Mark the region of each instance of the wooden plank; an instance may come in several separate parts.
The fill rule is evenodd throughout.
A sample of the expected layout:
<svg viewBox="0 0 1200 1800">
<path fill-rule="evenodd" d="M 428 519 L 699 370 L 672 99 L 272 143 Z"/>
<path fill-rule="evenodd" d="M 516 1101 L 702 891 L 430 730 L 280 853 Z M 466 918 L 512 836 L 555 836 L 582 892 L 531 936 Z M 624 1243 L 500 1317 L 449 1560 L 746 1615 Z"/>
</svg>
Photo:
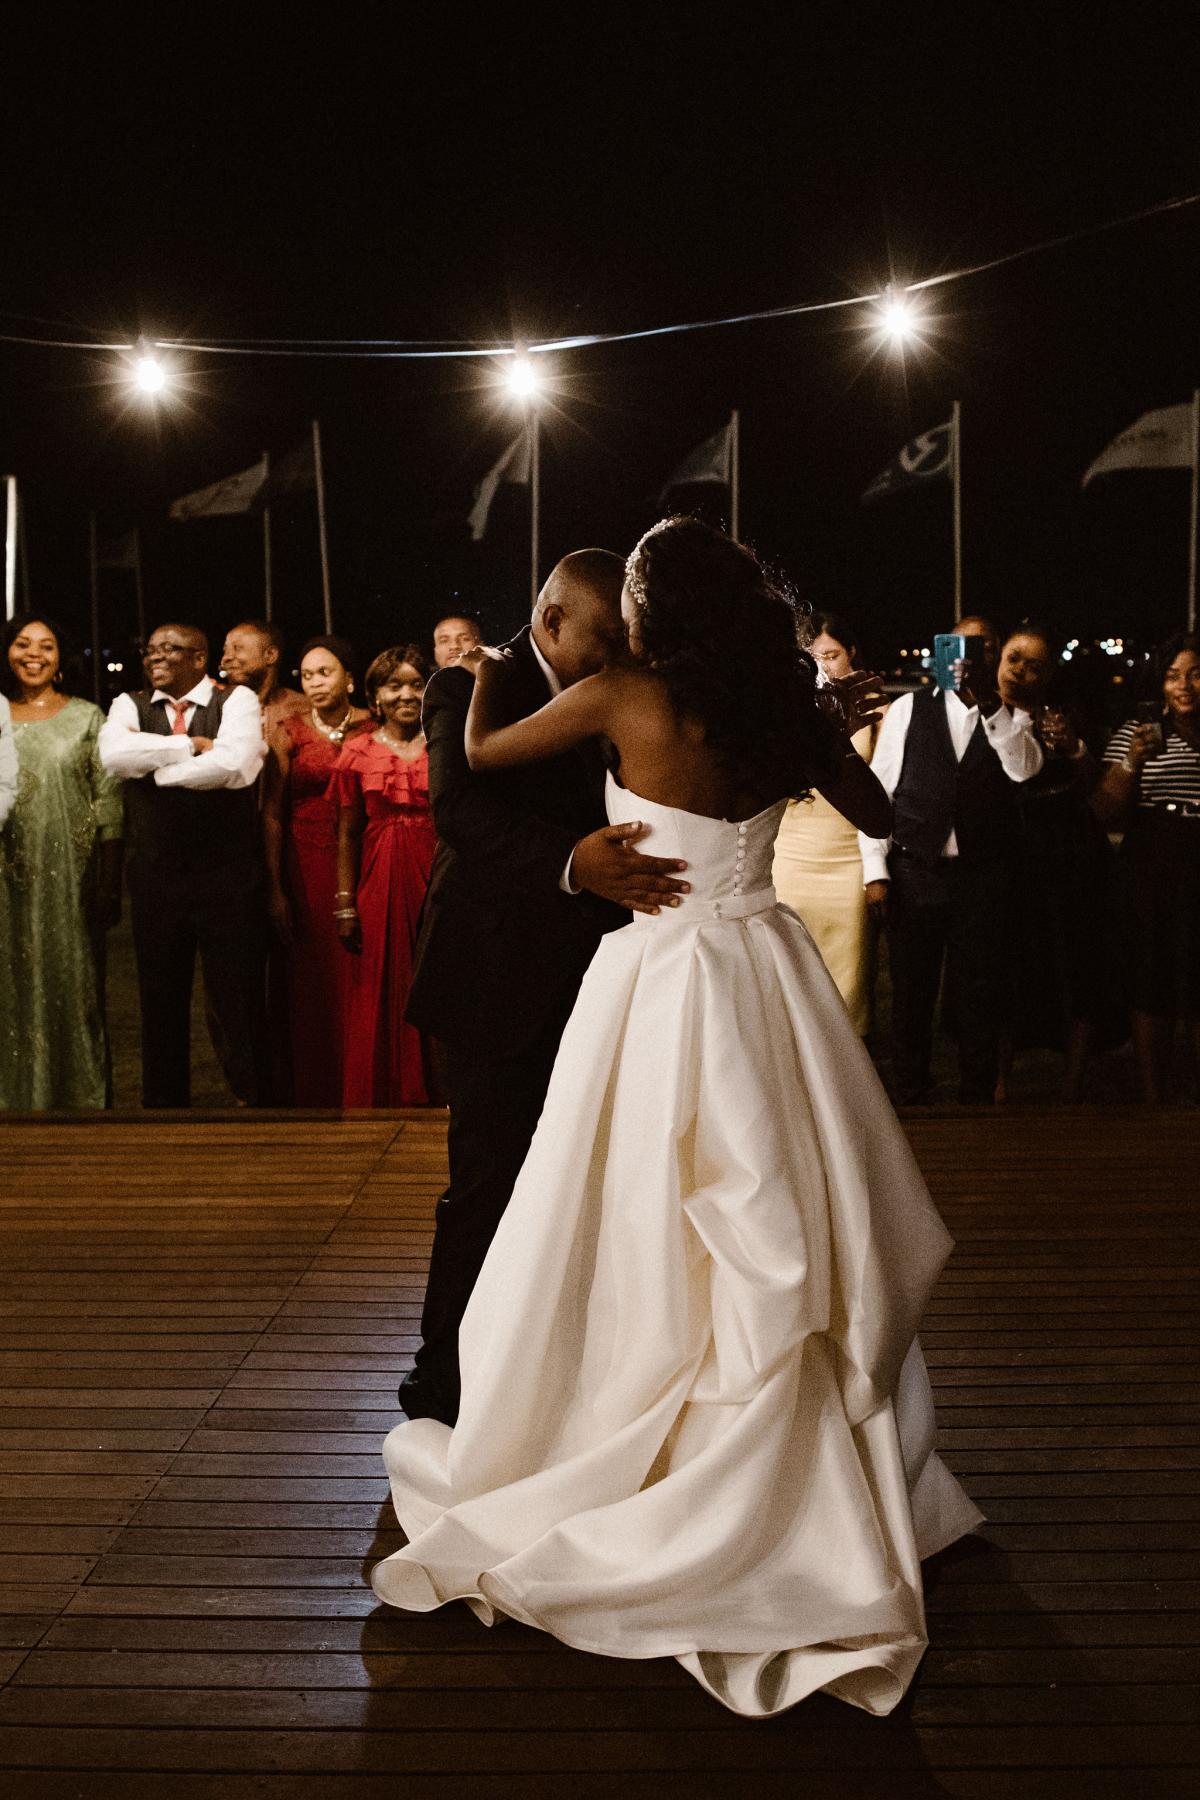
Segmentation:
<svg viewBox="0 0 1200 1800">
<path fill-rule="evenodd" d="M 31 1758 L 31 1795 L 90 1794 L 265 1795 L 393 1794 L 498 1795 L 604 1794 L 785 1793 L 815 1800 L 960 1793 L 968 1800 L 1054 1800 L 1176 1793 L 1186 1758 L 1195 1756 L 1185 1684 L 1200 1632 L 1200 1445 L 1194 1211 L 1178 1199 L 1177 1159 L 1200 1130 L 1181 1114 L 1167 1154 L 1145 1117 L 992 1114 L 920 1119 L 912 1135 L 960 1242 L 922 1329 L 947 1452 L 993 1520 L 978 1541 L 937 1559 L 928 1572 L 931 1648 L 906 1706 L 890 1721 L 874 1721 L 818 1698 L 774 1725 L 748 1726 L 716 1709 L 671 1661 L 629 1664 L 578 1654 L 519 1626 L 489 1633 L 461 1606 L 418 1617 L 377 1607 L 363 1569 L 398 1538 L 387 1506 L 379 1443 L 397 1414 L 394 1389 L 415 1348 L 433 1205 L 445 1174 L 441 1121 L 306 1121 L 302 1177 L 291 1181 L 299 1120 L 185 1122 L 215 1178 L 203 1205 L 163 1204 L 153 1157 L 180 1126 L 21 1126 L 35 1180 L 0 1216 L 16 1254 L 0 1262 L 0 1425 L 23 1436 L 0 1454 L 0 1521 L 18 1534 L 5 1548 L 47 1570 L 81 1544 L 100 1554 L 83 1584 L 14 1584 L 0 1614 L 1 1678 L 0 1755 Z M 121 1435 L 175 1415 L 184 1437 L 151 1452 Z M 56 1440 L 91 1423 L 109 1428 L 88 1445 Z"/>
<path fill-rule="evenodd" d="M 929 1733 L 835 1730 L 822 1717 L 820 1730 L 793 1729 L 653 1731 L 471 1730 L 469 1707 L 461 1729 L 444 1731 L 361 1727 L 338 1730 L 159 1729 L 143 1732 L 130 1728 L 21 1725 L 0 1727 L 0 1766 L 88 1769 L 293 1770 L 358 1773 L 366 1771 L 560 1774 L 581 1767 L 614 1775 L 633 1769 L 686 1773 L 886 1769 L 926 1770 L 932 1765 L 979 1764 L 1014 1769 L 1112 1768 L 1194 1770 L 1200 1753 L 1200 1734 L 1193 1728 L 1165 1725 L 1149 1733 L 1137 1726 L 943 1728 Z"/>
</svg>

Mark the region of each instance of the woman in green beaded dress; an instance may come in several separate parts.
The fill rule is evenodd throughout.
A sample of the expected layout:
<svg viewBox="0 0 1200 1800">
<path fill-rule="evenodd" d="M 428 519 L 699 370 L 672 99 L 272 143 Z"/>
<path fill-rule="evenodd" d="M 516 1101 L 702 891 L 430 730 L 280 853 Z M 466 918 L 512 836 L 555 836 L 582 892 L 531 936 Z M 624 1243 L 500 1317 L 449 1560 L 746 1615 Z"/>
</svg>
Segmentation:
<svg viewBox="0 0 1200 1800">
<path fill-rule="evenodd" d="M 103 994 L 103 939 L 120 914 L 122 785 L 102 770 L 96 745 L 103 716 L 98 707 L 65 692 L 61 633 L 48 619 L 28 614 L 13 619 L 5 629 L 0 685 L 10 701 L 18 768 L 17 799 L 0 837 L 0 1109 L 28 1111 L 103 1108 L 111 1102 Z"/>
</svg>

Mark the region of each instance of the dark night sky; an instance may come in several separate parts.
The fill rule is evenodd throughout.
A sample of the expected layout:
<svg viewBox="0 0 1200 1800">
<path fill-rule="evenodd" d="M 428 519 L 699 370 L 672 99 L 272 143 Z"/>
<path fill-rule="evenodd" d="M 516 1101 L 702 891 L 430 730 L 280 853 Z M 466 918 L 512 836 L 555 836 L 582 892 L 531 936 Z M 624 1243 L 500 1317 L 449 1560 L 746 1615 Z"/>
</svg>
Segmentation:
<svg viewBox="0 0 1200 1800">
<path fill-rule="evenodd" d="M 218 23 L 197 14 L 172 42 L 106 24 L 92 42 L 33 41 L 6 58 L 3 329 L 205 336 L 532 337 L 635 327 L 839 295 L 971 263 L 1200 187 L 1197 38 L 1164 9 L 1099 8 L 1074 28 L 1044 9 L 895 9 L 884 32 L 867 8 L 816 9 L 786 36 L 773 9 L 590 10 L 585 27 L 497 27 L 465 8 L 439 37 L 419 30 L 414 9 L 352 9 L 353 33 L 325 12 L 320 36 Z M 900 369 L 841 314 L 579 351 L 560 358 L 544 457 L 544 563 L 587 541 L 626 550 L 656 514 L 655 494 L 669 468 L 737 404 L 743 415 L 743 530 L 813 601 L 849 610 L 881 652 L 931 633 L 948 617 L 951 573 L 948 489 L 864 510 L 856 496 L 906 439 L 963 403 L 967 604 L 1010 619 L 1047 611 L 1075 632 L 1155 636 L 1181 620 L 1186 576 L 1187 474 L 1129 475 L 1078 493 L 1081 469 L 1138 412 L 1185 399 L 1198 381 L 1199 206 L 939 290 L 936 344 Z M 465 537 L 472 488 L 510 429 L 478 366 L 194 359 L 187 402 L 152 420 L 122 405 L 96 358 L 0 345 L 0 465 L 23 477 L 34 602 L 80 623 L 86 616 L 86 513 L 98 507 L 103 530 L 143 524 L 150 612 L 195 615 L 214 632 L 259 603 L 260 547 L 250 520 L 167 524 L 168 500 L 294 442 L 318 413 L 326 443 L 335 612 L 365 650 L 424 629 L 459 596 L 497 633 L 517 619 L 526 595 L 523 493 L 509 489 L 483 547 Z M 278 516 L 279 614 L 295 640 L 320 624 L 313 506 L 302 501 Z M 103 585 L 110 635 L 132 616 L 119 575 Z"/>
</svg>

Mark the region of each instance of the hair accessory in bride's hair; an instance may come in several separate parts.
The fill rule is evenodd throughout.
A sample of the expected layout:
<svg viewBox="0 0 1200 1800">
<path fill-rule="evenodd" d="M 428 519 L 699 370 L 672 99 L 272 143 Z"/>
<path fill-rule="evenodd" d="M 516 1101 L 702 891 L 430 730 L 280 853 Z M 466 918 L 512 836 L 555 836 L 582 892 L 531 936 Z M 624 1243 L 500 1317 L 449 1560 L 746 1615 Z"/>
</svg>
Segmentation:
<svg viewBox="0 0 1200 1800">
<path fill-rule="evenodd" d="M 628 557 L 626 564 L 626 585 L 635 604 L 639 610 L 644 610 L 647 603 L 647 597 L 645 583 L 637 566 L 637 555 L 636 551 Z"/>
</svg>

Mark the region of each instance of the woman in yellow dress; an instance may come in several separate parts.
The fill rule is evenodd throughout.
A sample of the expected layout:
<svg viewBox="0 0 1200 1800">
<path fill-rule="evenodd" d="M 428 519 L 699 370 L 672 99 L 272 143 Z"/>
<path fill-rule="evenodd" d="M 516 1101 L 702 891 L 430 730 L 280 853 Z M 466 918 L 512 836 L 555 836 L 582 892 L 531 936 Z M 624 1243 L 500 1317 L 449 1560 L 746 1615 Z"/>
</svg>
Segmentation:
<svg viewBox="0 0 1200 1800">
<path fill-rule="evenodd" d="M 773 880 L 779 899 L 791 908 L 808 928 L 842 996 L 856 1030 L 864 1037 L 870 1029 L 873 997 L 873 957 L 857 831 L 816 791 L 806 798 L 789 802 L 775 844 Z M 817 613 L 808 621 L 809 648 L 824 682 L 845 678 L 857 668 L 855 634 L 845 620 L 832 613 Z M 855 749 L 869 763 L 878 731 L 878 724 L 863 728 L 852 740 Z"/>
</svg>

